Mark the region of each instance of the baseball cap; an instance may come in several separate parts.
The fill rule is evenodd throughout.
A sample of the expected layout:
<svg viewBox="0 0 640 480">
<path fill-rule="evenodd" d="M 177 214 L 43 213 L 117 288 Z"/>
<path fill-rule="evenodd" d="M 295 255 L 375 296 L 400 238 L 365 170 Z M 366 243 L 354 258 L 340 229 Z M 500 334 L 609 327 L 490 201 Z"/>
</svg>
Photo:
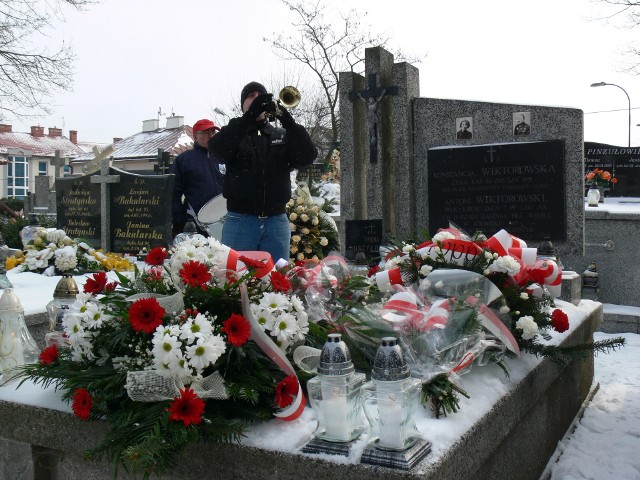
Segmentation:
<svg viewBox="0 0 640 480">
<path fill-rule="evenodd" d="M 205 130 L 213 129 L 216 130 L 220 130 L 220 128 L 215 125 L 211 120 L 205 119 L 200 119 L 202 120 L 198 120 L 193 126 L 193 130 L 192 128 L 194 134 L 200 131 Z"/>
</svg>

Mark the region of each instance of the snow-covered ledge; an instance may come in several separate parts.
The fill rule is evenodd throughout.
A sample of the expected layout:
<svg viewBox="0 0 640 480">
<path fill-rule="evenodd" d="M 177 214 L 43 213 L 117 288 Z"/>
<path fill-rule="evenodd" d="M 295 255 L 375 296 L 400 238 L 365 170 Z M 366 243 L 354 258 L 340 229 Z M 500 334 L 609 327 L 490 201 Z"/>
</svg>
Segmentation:
<svg viewBox="0 0 640 480">
<path fill-rule="evenodd" d="M 458 413 L 436 420 L 425 410 L 417 424 L 422 436 L 433 443 L 432 452 L 409 472 L 359 464 L 359 458 L 366 441 L 365 435 L 355 444 L 349 458 L 301 454 L 301 447 L 310 439 L 315 423 L 313 412 L 308 409 L 299 420 L 290 423 L 274 420 L 251 428 L 241 445 L 192 446 L 181 457 L 173 472 L 160 478 L 181 480 L 209 478 L 226 479 L 250 478 L 275 479 L 305 477 L 305 480 L 325 479 L 330 476 L 360 480 L 389 479 L 537 479 L 590 391 L 593 377 L 593 357 L 573 362 L 563 369 L 547 361 L 525 354 L 519 359 L 509 360 L 510 378 L 506 378 L 497 366 L 477 367 L 461 379 L 461 385 L 472 397 L 461 401 L 461 409 Z M 92 462 L 83 459 L 82 452 L 94 445 L 107 431 L 107 425 L 99 422 L 83 422 L 74 417 L 58 392 L 27 384 L 16 390 L 14 382 L 0 387 L 0 452 L 0 478 L 63 478 L 67 480 L 88 480 L 109 478 L 110 466 L 105 462 Z M 577 306 L 561 301 L 556 302 L 569 316 L 571 329 L 563 334 L 553 333 L 549 343 L 569 345 L 591 341 L 593 332 L 602 320 L 602 304 L 583 299 Z M 132 478 L 121 472 L 120 478 Z"/>
</svg>

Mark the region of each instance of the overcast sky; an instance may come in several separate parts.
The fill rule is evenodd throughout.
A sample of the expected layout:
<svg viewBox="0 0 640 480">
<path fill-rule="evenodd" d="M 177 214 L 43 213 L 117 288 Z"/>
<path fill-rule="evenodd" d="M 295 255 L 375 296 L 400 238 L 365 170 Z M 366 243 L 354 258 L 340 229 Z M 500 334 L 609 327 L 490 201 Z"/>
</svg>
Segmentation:
<svg viewBox="0 0 640 480">
<path fill-rule="evenodd" d="M 390 35 L 392 45 L 415 55 L 427 54 L 417 66 L 420 71 L 420 96 L 427 97 L 580 108 L 585 112 L 585 140 L 627 146 L 628 104 L 624 91 L 612 86 L 590 88 L 591 83 L 603 81 L 620 85 L 630 95 L 632 111 L 631 144 L 640 144 L 640 78 L 621 72 L 630 57 L 622 55 L 638 32 L 614 26 L 598 19 L 608 12 L 592 0 L 539 0 L 535 2 L 514 2 L 510 0 L 404 1 L 379 1 L 327 0 L 328 15 L 355 5 L 360 12 L 369 12 L 362 22 L 373 31 Z M 222 2 L 207 0 L 105 0 L 81 13 L 71 12 L 47 40 L 53 44 L 62 39 L 73 44 L 77 57 L 74 91 L 55 96 L 56 110 L 50 117 L 23 122 L 4 120 L 14 125 L 14 131 L 29 131 L 30 124 L 78 131 L 79 140 L 110 143 L 113 137 L 126 137 L 141 131 L 144 119 L 156 118 L 161 108 L 160 125 L 164 125 L 165 114 L 183 115 L 190 126 L 199 118 L 212 117 L 215 106 L 228 112 L 232 102 L 238 102 L 241 86 L 252 80 L 266 82 L 289 71 L 301 72 L 300 63 L 280 61 L 261 38 L 292 29 L 290 11 L 277 0 L 243 0 Z"/>
</svg>

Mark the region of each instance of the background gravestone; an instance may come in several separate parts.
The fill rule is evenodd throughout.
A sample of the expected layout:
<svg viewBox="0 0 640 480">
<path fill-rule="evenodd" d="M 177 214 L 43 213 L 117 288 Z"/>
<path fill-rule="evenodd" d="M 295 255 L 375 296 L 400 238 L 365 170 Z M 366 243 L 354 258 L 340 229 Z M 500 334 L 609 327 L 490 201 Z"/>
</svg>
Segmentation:
<svg viewBox="0 0 640 480">
<path fill-rule="evenodd" d="M 612 173 L 618 179 L 618 183 L 608 188 L 609 192 L 608 195 L 618 197 L 640 197 L 640 148 L 636 147 L 629 148 L 593 142 L 585 142 L 585 174 L 590 171 L 596 168 L 607 170 Z"/>
<path fill-rule="evenodd" d="M 117 252 L 137 254 L 144 247 L 151 248 L 158 246 L 168 247 L 171 237 L 171 218 L 173 182 L 174 175 L 143 175 L 133 174 L 116 169 L 110 169 L 120 176 L 120 182 L 110 185 L 111 211 L 111 243 L 113 250 Z"/>
<path fill-rule="evenodd" d="M 383 234 L 383 229 L 382 220 L 378 219 L 370 220 L 349 220 L 345 221 L 345 250 L 348 257 L 352 253 L 354 257 L 359 252 L 364 252 L 368 260 L 379 257 L 380 253 L 380 246 L 382 242 Z"/>
<path fill-rule="evenodd" d="M 100 202 L 100 185 L 91 183 L 89 174 L 77 177 L 55 178 L 57 221 L 57 227 L 64 230 L 70 238 L 80 238 L 87 241 L 90 245 L 96 248 L 100 246 L 101 221 Z"/>
<path fill-rule="evenodd" d="M 548 234 L 554 242 L 566 240 L 565 188 L 564 179 L 564 141 L 558 141 L 497 144 L 466 147 L 438 147 L 428 150 L 428 179 L 429 231 L 434 232 L 452 222 L 469 234 L 479 231 L 489 235 L 503 228 L 513 235 L 531 240 L 541 241 Z"/>
</svg>

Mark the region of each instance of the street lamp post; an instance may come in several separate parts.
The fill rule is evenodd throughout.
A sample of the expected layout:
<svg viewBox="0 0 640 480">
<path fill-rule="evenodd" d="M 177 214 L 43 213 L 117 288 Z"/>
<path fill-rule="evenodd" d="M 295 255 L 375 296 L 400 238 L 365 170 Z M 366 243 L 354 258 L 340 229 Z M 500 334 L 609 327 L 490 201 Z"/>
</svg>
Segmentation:
<svg viewBox="0 0 640 480">
<path fill-rule="evenodd" d="M 628 147 L 630 147 L 631 129 L 631 105 L 630 98 L 628 94 L 624 88 L 618 85 L 610 83 L 604 82 L 599 82 L 597 83 L 592 83 L 590 87 L 598 87 L 610 85 L 619 88 L 624 92 L 627 97 L 628 103 Z"/>
</svg>

